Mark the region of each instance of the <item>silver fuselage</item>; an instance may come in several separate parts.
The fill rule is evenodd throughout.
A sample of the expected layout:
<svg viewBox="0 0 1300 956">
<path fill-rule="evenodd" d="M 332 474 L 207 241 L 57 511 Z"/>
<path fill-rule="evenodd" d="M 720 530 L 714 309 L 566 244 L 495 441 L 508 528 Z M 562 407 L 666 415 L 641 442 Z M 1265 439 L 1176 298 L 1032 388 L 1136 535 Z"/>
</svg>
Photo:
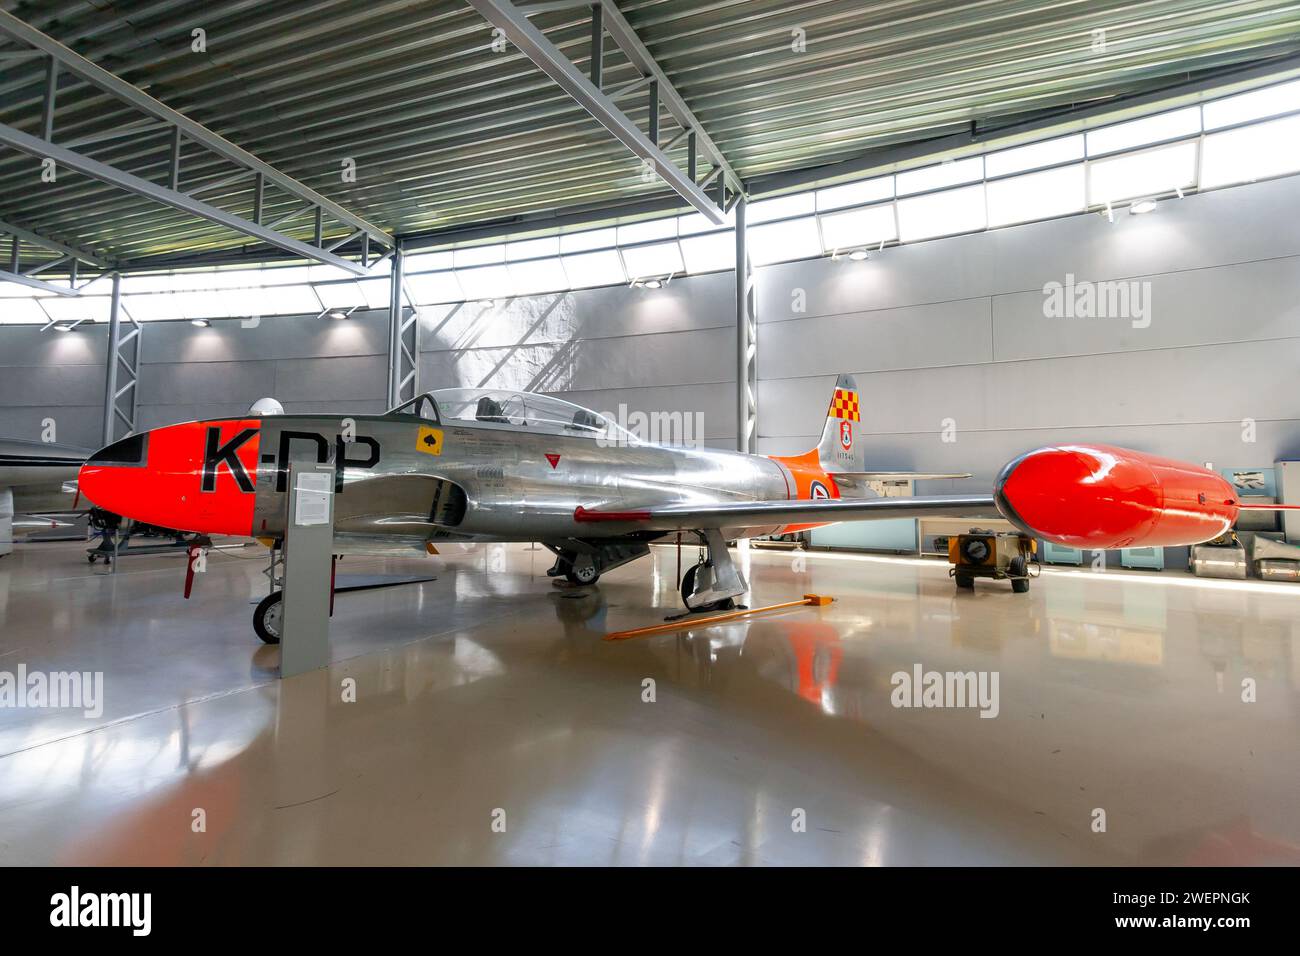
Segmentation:
<svg viewBox="0 0 1300 956">
<path fill-rule="evenodd" d="M 659 506 L 790 499 L 794 485 L 785 466 L 769 458 L 722 450 L 609 441 L 578 434 L 559 434 L 521 425 L 457 421 L 438 423 L 413 416 L 391 414 L 384 416 L 277 416 L 261 419 L 253 534 L 274 537 L 283 535 L 287 513 L 286 472 L 291 459 L 336 466 L 335 524 L 340 536 L 404 538 L 408 540 L 519 541 L 576 538 L 617 538 L 628 533 L 616 523 L 584 523 L 574 520 L 578 507 L 618 512 Z M 456 489 L 464 495 L 463 509 L 437 507 Z M 744 529 L 752 534 L 771 533 L 770 528 Z M 441 434 L 431 442 L 430 429 Z"/>
</svg>

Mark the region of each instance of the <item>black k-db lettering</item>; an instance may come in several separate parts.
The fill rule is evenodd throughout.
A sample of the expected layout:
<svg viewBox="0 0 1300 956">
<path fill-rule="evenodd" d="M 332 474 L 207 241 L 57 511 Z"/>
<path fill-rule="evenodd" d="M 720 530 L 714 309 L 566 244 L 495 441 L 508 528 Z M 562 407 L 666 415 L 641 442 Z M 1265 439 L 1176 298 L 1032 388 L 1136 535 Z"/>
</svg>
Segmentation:
<svg viewBox="0 0 1300 956">
<path fill-rule="evenodd" d="M 207 429 L 205 456 L 200 489 L 204 492 L 214 492 L 216 488 L 217 470 L 219 465 L 224 462 L 236 481 L 242 492 L 253 492 L 255 487 L 243 464 L 237 456 L 236 451 L 257 433 L 257 429 L 244 429 L 223 445 L 220 445 L 220 426 L 212 426 Z"/>
<path fill-rule="evenodd" d="M 281 433 L 280 437 L 278 455 L 278 470 L 276 484 L 276 492 L 284 492 L 287 488 L 291 445 L 292 441 L 306 441 L 314 443 L 316 455 L 315 459 L 317 464 L 323 464 L 328 461 L 329 447 L 324 437 L 317 433 L 311 432 L 286 430 Z"/>
<path fill-rule="evenodd" d="M 380 460 L 380 447 L 378 442 L 373 438 L 366 436 L 359 436 L 350 444 L 366 446 L 369 450 L 369 454 L 362 458 L 350 458 L 347 454 L 347 444 L 341 435 L 336 437 L 336 448 L 335 489 L 336 493 L 341 493 L 343 489 L 344 469 L 349 467 L 369 469 L 374 467 Z"/>
</svg>

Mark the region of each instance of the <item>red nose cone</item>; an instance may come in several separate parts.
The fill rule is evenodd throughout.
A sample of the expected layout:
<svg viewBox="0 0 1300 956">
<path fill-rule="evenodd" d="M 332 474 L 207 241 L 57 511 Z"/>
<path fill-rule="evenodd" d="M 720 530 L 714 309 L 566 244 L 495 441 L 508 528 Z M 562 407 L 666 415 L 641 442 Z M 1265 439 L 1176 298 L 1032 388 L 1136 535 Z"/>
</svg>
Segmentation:
<svg viewBox="0 0 1300 956">
<path fill-rule="evenodd" d="M 135 520 L 177 530 L 221 534 L 250 535 L 252 531 L 261 421 L 254 419 L 186 423 L 162 428 L 121 440 L 95 453 L 79 471 L 79 487 L 82 495 L 96 506 Z"/>
<path fill-rule="evenodd" d="M 995 492 L 1003 513 L 1024 530 L 1065 546 L 1088 550 L 1188 545 L 1216 538 L 1232 525 L 1238 510 L 1232 486 L 1219 475 L 1193 465 L 1112 446 L 1064 445 L 1035 450 L 1007 465 L 997 482 Z"/>
</svg>

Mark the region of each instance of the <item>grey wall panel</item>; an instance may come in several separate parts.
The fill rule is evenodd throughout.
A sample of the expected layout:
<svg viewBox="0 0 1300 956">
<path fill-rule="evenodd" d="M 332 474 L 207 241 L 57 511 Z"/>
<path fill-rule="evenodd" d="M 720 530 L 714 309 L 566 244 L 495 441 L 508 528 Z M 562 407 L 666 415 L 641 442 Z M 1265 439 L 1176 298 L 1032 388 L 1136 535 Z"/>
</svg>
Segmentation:
<svg viewBox="0 0 1300 956">
<path fill-rule="evenodd" d="M 1044 314 L 1046 298 L 1041 290 L 993 297 L 994 357 L 999 360 L 1090 354 L 1295 337 L 1300 335 L 1300 258 L 1283 258 L 1163 274 L 1131 281 L 1139 284 L 1136 300 L 1148 305 L 1149 326 L 1139 317 L 1062 317 Z"/>
<path fill-rule="evenodd" d="M 239 319 L 213 320 L 210 328 L 198 328 L 186 322 L 158 322 L 145 325 L 144 364 L 221 362 L 365 355 L 386 355 L 388 322 L 386 312 L 372 311 L 355 313 L 344 321 L 314 316 L 279 316 L 262 318 L 255 326 L 244 326 Z"/>
<path fill-rule="evenodd" d="M 62 333 L 53 330 L 41 331 L 40 326 L 0 326 L 0 367 L 104 366 L 107 338 L 107 327 L 82 325 L 76 332 Z"/>
<path fill-rule="evenodd" d="M 734 448 L 736 425 L 734 385 L 727 383 L 713 384 L 573 391 L 560 396 L 607 415 L 621 424 L 639 421 L 631 415 L 638 412 L 644 415 L 660 414 L 659 422 L 665 421 L 663 414 L 678 414 L 685 428 L 686 415 L 690 417 L 690 434 L 695 437 L 702 436 L 706 444 L 715 441 L 726 447 Z"/>
<path fill-rule="evenodd" d="M 349 415 L 375 415 L 382 414 L 388 409 L 386 400 L 368 400 L 346 399 L 348 400 L 291 402 L 282 403 L 287 414 L 319 414 L 344 416 Z"/>
<path fill-rule="evenodd" d="M 1145 216 L 1118 215 L 1112 225 L 1104 216 L 1086 215 L 901 246 L 876 253 L 866 262 L 815 260 L 771 266 L 761 270 L 756 285 L 758 321 L 762 322 L 807 315 L 850 313 L 975 297 L 1038 290 L 1048 281 L 1062 281 L 1067 273 L 1092 280 L 1145 276 L 1300 254 L 1300 220 L 1293 212 L 1300 199 L 1300 181 L 1293 177 L 1161 203 L 1157 213 Z M 795 312 L 795 289 L 803 290 L 805 313 Z"/>
<path fill-rule="evenodd" d="M 247 413 L 249 402 L 214 402 L 212 403 L 172 403 L 156 405 L 142 404 L 137 408 L 138 428 L 144 430 L 184 422 L 221 418 L 239 418 Z"/>
<path fill-rule="evenodd" d="M 585 290 L 572 293 L 519 297 L 491 306 L 481 302 L 421 307 L 421 349 L 432 351 L 563 343 L 578 339 L 612 337 L 728 327 L 734 322 L 732 277 L 729 273 L 694 277 L 674 282 L 659 290 L 623 287 Z"/>
<path fill-rule="evenodd" d="M 863 371 L 896 368 L 924 368 L 991 361 L 992 339 L 989 299 L 979 298 L 856 314 L 820 316 L 761 324 L 758 331 L 759 378 L 793 377 L 824 374 L 827 369 L 858 369 Z"/>
<path fill-rule="evenodd" d="M 459 387 L 506 387 L 559 393 L 576 389 L 607 389 L 632 386 L 695 384 L 734 381 L 734 330 L 727 328 L 616 338 L 580 339 L 561 344 L 522 345 L 498 348 L 477 348 L 460 351 L 426 351 L 421 353 L 421 383 L 424 388 Z"/>
<path fill-rule="evenodd" d="M 1300 375 L 1300 339 L 1057 358 L 1034 361 L 964 366 L 941 371 L 909 370 L 858 374 L 862 420 L 860 434 L 924 433 L 938 436 L 950 418 L 958 432 L 1042 429 L 1061 431 L 1083 428 L 1110 430 L 1138 426 L 1149 428 L 1178 424 L 1232 423 L 1239 429 L 1244 418 L 1266 421 L 1295 418 L 1300 411 L 1293 384 Z M 810 421 L 823 415 L 834 378 L 770 379 L 759 383 L 761 437 L 774 438 L 813 433 Z M 1233 387 L 1225 377 L 1247 368 L 1253 377 L 1249 387 Z M 1200 458 L 1200 453 L 1188 447 L 1180 457 Z"/>
<path fill-rule="evenodd" d="M 103 372 L 93 366 L 55 366 L 44 367 L 9 367 L 0 372 L 0 406 L 22 406 L 93 405 L 103 402 Z"/>
<path fill-rule="evenodd" d="M 146 365 L 140 380 L 140 403 L 152 405 L 241 404 L 244 411 L 258 398 L 275 394 L 275 362 L 200 362 L 196 363 L 154 364 Z"/>
<path fill-rule="evenodd" d="M 276 362 L 273 396 L 282 402 L 335 402 L 349 400 L 382 402 L 386 393 L 387 371 L 387 358 L 381 355 L 341 356 L 325 359 L 290 359 Z"/>
<path fill-rule="evenodd" d="M 43 419 L 52 418 L 55 425 L 54 438 L 60 443 L 90 448 L 99 448 L 102 426 L 102 405 L 97 401 L 92 405 L 27 406 L 23 407 L 0 406 L 0 436 L 31 441 L 42 441 L 44 432 Z"/>
<path fill-rule="evenodd" d="M 210 403 L 141 405 L 138 410 L 141 428 L 146 429 L 182 422 L 216 418 L 235 418 L 245 416 L 250 402 L 214 402 Z M 350 415 L 381 414 L 385 409 L 383 401 L 355 401 L 345 400 L 333 402 L 295 402 L 283 403 L 287 414 L 320 414 L 345 416 Z M 92 444 L 98 444 L 96 435 Z"/>
<path fill-rule="evenodd" d="M 791 454 L 810 447 L 836 371 L 855 371 L 862 391 L 863 435 L 886 467 L 973 471 L 991 477 L 1007 458 L 1031 447 L 1061 440 L 1112 442 L 1192 461 L 1267 462 L 1295 452 L 1300 406 L 1294 385 L 1300 370 L 1300 230 L 1292 211 L 1300 200 L 1300 177 L 1162 203 L 1150 216 L 1078 217 L 886 250 L 864 263 L 815 261 L 773 266 L 760 271 L 760 449 Z M 1043 283 L 1065 280 L 1067 273 L 1092 282 L 1135 278 L 1150 283 L 1152 324 L 1142 329 L 1123 319 L 1050 319 L 1043 316 Z M 904 317 L 923 304 L 948 319 L 967 312 L 976 323 L 969 331 L 914 318 L 909 336 Z M 933 365 L 949 365 L 953 341 L 966 341 L 969 361 L 939 370 L 918 367 L 917 350 Z M 956 421 L 958 441 L 950 445 L 939 441 L 945 418 Z M 1257 443 L 1242 445 L 1242 419 L 1257 421 Z M 801 289 L 807 312 L 792 313 L 791 289 Z M 992 346 L 979 349 L 979 335 L 992 315 Z"/>
</svg>

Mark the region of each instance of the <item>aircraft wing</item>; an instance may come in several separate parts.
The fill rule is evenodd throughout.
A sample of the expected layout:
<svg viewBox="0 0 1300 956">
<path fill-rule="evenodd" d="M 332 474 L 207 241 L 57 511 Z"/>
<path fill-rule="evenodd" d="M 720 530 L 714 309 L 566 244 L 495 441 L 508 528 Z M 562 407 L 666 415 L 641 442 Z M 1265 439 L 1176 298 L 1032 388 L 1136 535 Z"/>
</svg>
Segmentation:
<svg viewBox="0 0 1300 956">
<path fill-rule="evenodd" d="M 908 479 L 917 480 L 964 479 L 972 477 L 972 473 L 927 473 L 896 471 L 874 471 L 872 472 L 829 472 L 830 476 L 838 482 L 845 480 L 859 482 Z"/>
<path fill-rule="evenodd" d="M 1002 518 L 991 495 L 955 495 L 951 496 L 888 497 L 865 499 L 845 499 L 738 501 L 713 504 L 683 504 L 632 510 L 591 510 L 579 506 L 573 518 L 579 523 L 619 523 L 631 530 L 682 531 L 715 528 L 765 528 L 773 526 L 905 518 L 947 517 Z"/>
</svg>

